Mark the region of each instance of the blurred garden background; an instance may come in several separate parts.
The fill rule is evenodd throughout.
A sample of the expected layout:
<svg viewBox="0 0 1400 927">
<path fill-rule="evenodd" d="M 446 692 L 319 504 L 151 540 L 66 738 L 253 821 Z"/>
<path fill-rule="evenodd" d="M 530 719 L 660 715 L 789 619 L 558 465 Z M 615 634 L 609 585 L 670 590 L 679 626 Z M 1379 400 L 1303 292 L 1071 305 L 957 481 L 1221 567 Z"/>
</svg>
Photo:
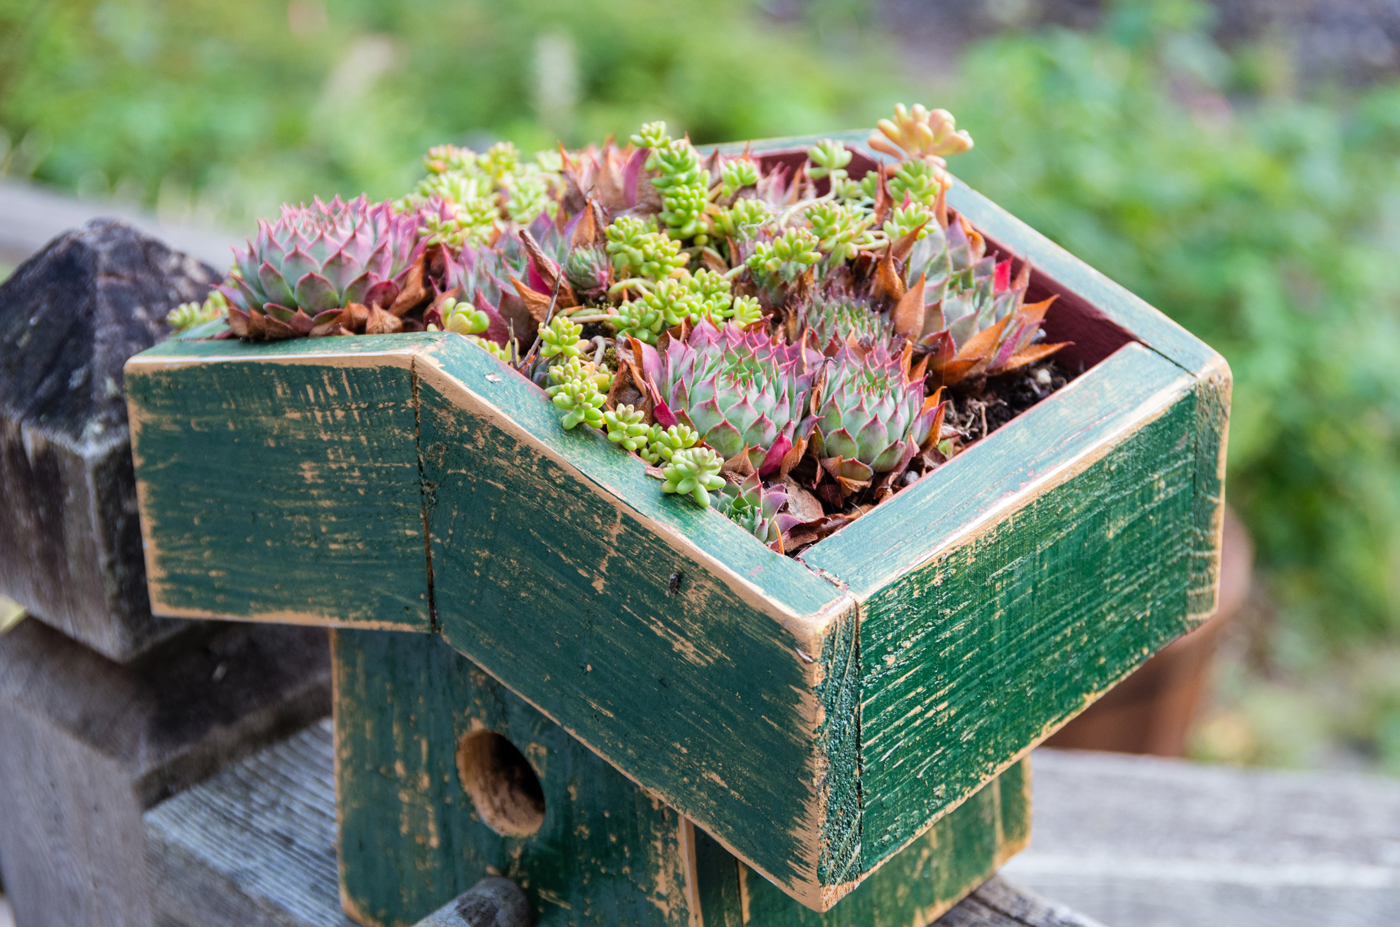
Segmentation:
<svg viewBox="0 0 1400 927">
<path fill-rule="evenodd" d="M 1227 634 L 1209 707 L 1191 740 L 1197 758 L 1279 766 L 1364 768 L 1400 775 L 1400 14 L 1381 2 L 1306 0 L 1118 3 L 1083 0 L 794 0 L 652 3 L 635 0 L 494 3 L 483 0 L 0 0 L 0 172 L 87 198 L 144 207 L 167 221 L 246 234 L 281 201 L 335 195 L 399 196 L 418 178 L 425 148 L 445 140 L 479 147 L 506 138 L 526 150 L 624 135 L 658 117 L 699 143 L 870 126 L 898 101 L 950 108 L 977 145 L 949 165 L 957 175 L 1202 336 L 1226 356 L 1236 374 L 1228 495 L 1257 542 L 1258 583 L 1248 606 Z"/>
</svg>

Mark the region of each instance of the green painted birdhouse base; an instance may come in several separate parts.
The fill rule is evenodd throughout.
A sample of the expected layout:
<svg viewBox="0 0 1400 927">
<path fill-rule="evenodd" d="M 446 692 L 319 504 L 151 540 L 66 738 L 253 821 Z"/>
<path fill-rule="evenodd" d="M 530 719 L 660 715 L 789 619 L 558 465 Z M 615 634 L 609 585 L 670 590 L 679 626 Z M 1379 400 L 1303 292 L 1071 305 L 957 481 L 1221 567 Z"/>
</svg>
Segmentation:
<svg viewBox="0 0 1400 927">
<path fill-rule="evenodd" d="M 167 615 L 417 631 L 440 637 L 661 802 L 700 826 L 747 866 L 811 909 L 824 911 L 1016 763 L 1029 749 L 1214 608 L 1230 374 L 1222 359 L 1190 334 L 961 184 L 948 197 L 999 252 L 1034 264 L 1028 300 L 1060 296 L 1046 320 L 1048 340 L 1074 342 L 1057 359 L 1080 374 L 1071 383 L 954 459 L 795 559 L 776 554 L 718 514 L 662 494 L 641 463 L 589 429 L 564 430 L 544 393 L 462 337 L 446 333 L 330 338 L 252 345 L 228 341 L 170 341 L 131 360 L 125 373 L 153 611 Z M 787 140 L 763 157 L 796 159 Z M 874 163 L 858 150 L 853 175 Z"/>
<path fill-rule="evenodd" d="M 511 877 L 528 893 L 539 927 L 744 927 L 923 927 L 979 886 L 1029 839 L 1030 814 L 1028 761 L 1022 761 L 982 788 L 826 914 L 813 913 L 744 865 L 718 843 L 626 777 L 438 638 L 425 635 L 344 630 L 332 634 L 342 897 L 348 915 L 368 927 L 408 927 L 491 873 Z"/>
</svg>

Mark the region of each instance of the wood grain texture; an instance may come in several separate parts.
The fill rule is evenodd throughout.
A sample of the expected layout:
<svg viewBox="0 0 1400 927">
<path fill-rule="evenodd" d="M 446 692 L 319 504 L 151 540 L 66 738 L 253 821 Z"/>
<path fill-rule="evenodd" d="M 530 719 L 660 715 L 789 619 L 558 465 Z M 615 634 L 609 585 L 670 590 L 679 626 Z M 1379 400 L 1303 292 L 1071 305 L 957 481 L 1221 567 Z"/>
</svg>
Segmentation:
<svg viewBox="0 0 1400 927">
<path fill-rule="evenodd" d="M 170 877 L 155 887 L 155 914 L 161 927 L 347 927 L 353 923 L 341 912 L 337 889 L 333 737 L 331 723 L 326 720 L 237 764 L 146 812 L 144 821 L 150 871 Z M 994 876 L 937 921 L 938 927 L 1098 927 L 1094 923 L 1041 900 Z M 1005 822 L 1019 812 L 1009 810 L 1010 793 L 1024 788 L 1002 777 L 1003 840 L 1013 840 Z M 738 878 L 724 879 L 721 886 L 738 905 Z M 733 858 L 711 839 L 703 846 L 722 855 L 737 873 Z M 706 921 L 702 927 L 737 927 L 737 921 Z M 917 893 L 926 889 L 917 883 L 901 890 Z M 746 884 L 759 878 L 749 871 Z M 828 917 L 844 910 L 839 905 Z"/>
<path fill-rule="evenodd" d="M 335 838 L 334 763 L 331 721 L 326 719 L 242 761 L 145 812 L 143 826 L 156 923 L 164 927 L 353 927 L 339 905 Z"/>
<path fill-rule="evenodd" d="M 455 338 L 424 359 L 420 399 L 437 608 L 443 637 L 618 767 L 814 906 L 835 902 L 815 871 L 827 844 L 827 788 L 848 791 L 849 778 L 826 775 L 829 749 L 849 751 L 850 724 L 823 727 L 826 707 L 816 694 L 832 660 L 844 675 L 855 634 L 847 633 L 840 647 L 827 643 L 849 605 L 833 586 L 791 560 L 772 553 L 718 514 L 661 494 L 638 459 L 619 453 L 599 434 L 558 429 L 554 408 L 540 392 L 516 377 L 500 376 L 496 360 Z M 489 390 L 489 407 L 466 390 Z M 671 575 L 680 574 L 678 594 L 670 594 Z M 844 706 L 854 716 L 854 696 Z"/>
<path fill-rule="evenodd" d="M 1006 877 L 1109 924 L 1162 927 L 1205 922 L 1239 927 L 1393 927 L 1400 907 L 1400 782 L 1388 777 L 1337 772 L 1250 769 L 1129 755 L 1041 749 L 1033 752 L 1036 775 L 1035 835 L 1029 848 L 1006 866 Z"/>
<path fill-rule="evenodd" d="M 615 924 L 689 927 L 679 815 L 647 794 L 435 636 L 340 630 L 333 632 L 341 882 L 346 910 L 362 925 L 409 925 L 431 913 L 491 873 L 516 880 L 529 897 L 539 925 Z M 546 796 L 543 824 L 531 836 L 503 837 L 486 826 L 465 792 L 456 765 L 457 744 L 464 734 L 492 730 L 504 736 L 528 759 Z"/>
<path fill-rule="evenodd" d="M 152 351 L 131 366 L 142 506 L 155 509 L 148 538 L 155 589 L 166 579 L 158 563 L 179 563 L 186 614 L 230 614 L 220 589 L 285 574 L 303 600 L 304 572 L 287 566 L 304 537 L 289 540 L 233 584 L 197 561 L 191 508 L 178 512 L 184 484 L 156 467 L 191 429 L 175 404 L 144 421 L 135 409 L 192 369 L 225 368 L 274 397 L 309 375 L 289 369 L 352 371 L 389 400 L 375 410 L 376 432 L 392 436 L 394 475 L 408 478 L 384 520 L 410 536 L 415 491 L 426 550 L 400 544 L 393 570 L 337 575 L 342 600 L 367 607 L 351 619 L 299 605 L 256 611 L 259 618 L 384 626 L 382 600 L 403 604 L 416 574 L 427 617 L 408 626 L 432 630 L 608 762 L 715 836 L 733 854 L 815 910 L 822 910 L 1196 619 L 1214 597 L 1229 372 L 1217 356 L 1153 310 L 970 192 L 960 206 L 1004 247 L 1042 268 L 1034 285 L 1061 289 L 1085 325 L 1103 328 L 1092 366 L 1082 377 L 930 477 L 804 553 L 802 562 L 777 556 L 716 514 L 660 494 L 639 463 L 587 428 L 565 433 L 543 393 L 464 340 L 447 334 L 376 337 L 254 346 L 186 342 Z M 203 431 L 189 436 L 210 457 L 242 426 L 243 409 L 207 405 Z M 284 453 L 253 454 L 251 444 L 222 456 L 274 466 Z M 148 426 L 164 443 L 145 454 Z"/>
<path fill-rule="evenodd" d="M 1195 419 L 1193 381 L 1177 368 L 1135 345 L 1104 364 L 1106 390 L 1095 396 L 1092 382 L 1075 383 L 1059 406 L 1039 406 L 1040 416 L 1083 412 L 1088 420 L 1064 431 L 1091 430 L 1128 395 L 1135 420 L 1063 465 L 1034 475 L 1046 488 L 1021 492 L 979 530 L 976 519 L 959 520 L 970 528 L 927 558 L 899 560 L 921 564 L 901 577 L 882 577 L 861 607 L 863 855 L 865 869 L 872 868 L 1018 755 L 1062 724 L 1165 644 L 1188 629 L 1186 599 L 1193 526 L 1194 455 L 1191 440 Z M 960 470 L 912 501 L 905 517 L 936 519 L 958 504 L 953 493 L 987 479 L 972 450 Z M 857 583 L 864 578 L 827 559 L 822 566 Z M 1016 440 L 982 451 L 1017 456 Z M 1029 415 L 1025 427 L 1060 433 Z M 879 550 L 890 542 L 874 534 L 865 549 Z M 1130 371 L 1136 373 L 1143 396 L 1132 395 Z"/>
<path fill-rule="evenodd" d="M 411 362 L 414 335 L 384 344 L 382 339 L 334 339 L 256 348 L 233 342 L 167 342 L 127 364 L 128 394 L 152 607 L 158 614 L 300 623 L 361 625 L 426 631 L 431 629 Z"/>
<path fill-rule="evenodd" d="M 24 925 L 148 925 L 152 909 L 142 854 L 141 810 L 329 710 L 329 663 L 324 634 L 311 629 L 235 627 L 195 629 L 126 664 L 114 663 L 30 618 L 0 637 L 0 824 L 0 854 L 4 857 L 6 889 Z"/>
<path fill-rule="evenodd" d="M 801 905 L 750 870 L 702 832 L 697 839 L 704 927 L 922 927 L 942 915 L 988 879 L 1002 863 L 1026 844 L 1030 827 L 1030 763 L 1022 759 L 950 813 L 828 911 L 819 914 Z"/>
</svg>

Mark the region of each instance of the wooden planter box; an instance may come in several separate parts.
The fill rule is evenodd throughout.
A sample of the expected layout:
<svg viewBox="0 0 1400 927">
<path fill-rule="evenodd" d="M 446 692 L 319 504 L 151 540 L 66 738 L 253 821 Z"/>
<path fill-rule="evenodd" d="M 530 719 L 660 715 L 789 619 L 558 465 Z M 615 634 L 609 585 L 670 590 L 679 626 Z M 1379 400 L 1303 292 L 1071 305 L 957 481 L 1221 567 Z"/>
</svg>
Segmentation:
<svg viewBox="0 0 1400 927">
<path fill-rule="evenodd" d="M 1034 262 L 1030 301 L 1061 294 L 1045 325 L 1049 340 L 1075 342 L 1059 358 L 1083 375 L 911 488 L 792 560 L 774 553 L 719 515 L 662 494 L 641 463 L 587 429 L 565 432 L 544 393 L 456 334 L 430 333 L 250 344 L 189 340 L 166 342 L 127 363 L 126 384 L 153 612 L 164 615 L 439 633 L 449 644 L 804 905 L 822 911 L 1158 650 L 1212 613 L 1215 601 L 1230 373 L 1222 358 L 1168 319 L 960 183 L 948 198 L 1001 252 Z M 766 157 L 793 158 L 808 139 L 769 142 Z"/>
</svg>

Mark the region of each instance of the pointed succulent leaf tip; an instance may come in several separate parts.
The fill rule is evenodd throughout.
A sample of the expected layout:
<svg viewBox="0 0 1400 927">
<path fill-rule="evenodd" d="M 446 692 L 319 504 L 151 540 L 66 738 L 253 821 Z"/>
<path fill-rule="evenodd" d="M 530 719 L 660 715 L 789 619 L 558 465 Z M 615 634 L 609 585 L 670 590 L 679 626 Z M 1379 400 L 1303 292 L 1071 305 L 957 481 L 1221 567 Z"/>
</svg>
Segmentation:
<svg viewBox="0 0 1400 927">
<path fill-rule="evenodd" d="M 724 458 L 709 447 L 699 446 L 675 452 L 662 470 L 664 480 L 662 488 L 665 493 L 690 495 L 700 507 L 710 506 L 710 494 L 723 488 L 726 482 L 720 474 L 724 464 Z"/>
<path fill-rule="evenodd" d="M 889 313 L 876 312 L 867 300 L 818 296 L 798 309 L 799 332 L 811 332 L 811 343 L 823 349 L 834 340 L 841 343 L 851 340 L 887 344 L 895 331 Z"/>
</svg>

